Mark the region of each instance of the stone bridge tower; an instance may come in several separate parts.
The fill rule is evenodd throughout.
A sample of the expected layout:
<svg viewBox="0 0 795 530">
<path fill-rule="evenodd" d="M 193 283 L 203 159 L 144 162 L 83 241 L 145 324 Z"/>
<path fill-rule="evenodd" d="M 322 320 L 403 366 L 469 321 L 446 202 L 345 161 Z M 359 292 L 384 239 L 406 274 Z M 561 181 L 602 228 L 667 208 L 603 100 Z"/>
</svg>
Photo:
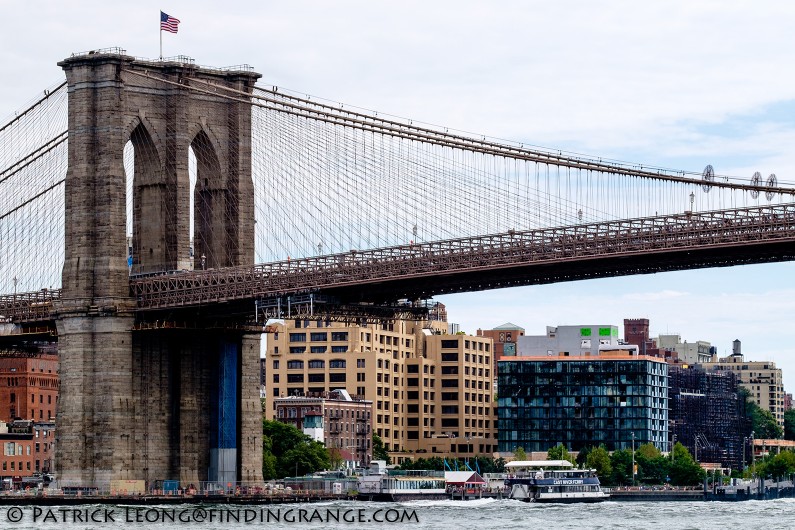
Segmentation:
<svg viewBox="0 0 795 530">
<path fill-rule="evenodd" d="M 129 273 L 190 270 L 192 250 L 210 268 L 254 263 L 254 210 L 251 171 L 251 106 L 244 101 L 260 75 L 247 70 L 217 70 L 197 67 L 190 61 L 146 61 L 127 56 L 120 50 L 76 55 L 60 62 L 68 81 L 68 169 L 66 178 L 65 249 L 62 298 L 57 308 L 61 384 L 57 418 L 56 463 L 60 484 L 108 487 L 113 479 L 179 480 L 186 484 L 205 480 L 232 481 L 261 480 L 261 408 L 259 398 L 259 338 L 222 326 L 210 331 L 199 315 L 179 329 L 146 329 L 130 296 Z M 132 239 L 128 241 L 124 149 L 131 142 L 134 154 Z M 195 152 L 197 183 L 193 192 L 195 228 L 190 234 L 189 147 Z M 234 89 L 223 95 L 213 85 Z"/>
</svg>

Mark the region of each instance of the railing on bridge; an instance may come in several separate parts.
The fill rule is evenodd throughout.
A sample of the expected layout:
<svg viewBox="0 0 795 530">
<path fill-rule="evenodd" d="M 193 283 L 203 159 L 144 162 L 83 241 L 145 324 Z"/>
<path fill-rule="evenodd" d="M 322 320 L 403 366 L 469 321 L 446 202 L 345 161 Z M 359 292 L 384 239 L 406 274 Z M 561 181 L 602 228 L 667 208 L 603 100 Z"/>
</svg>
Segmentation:
<svg viewBox="0 0 795 530">
<path fill-rule="evenodd" d="M 51 319 L 51 314 L 54 301 L 60 299 L 61 289 L 42 289 L 41 291 L 29 292 L 7 295 L 0 295 L 0 324 L 5 323 L 23 321 L 43 321 Z"/>
<path fill-rule="evenodd" d="M 239 267 L 144 278 L 131 281 L 131 290 L 141 309 L 177 307 L 360 285 L 382 281 L 426 277 L 443 273 L 483 271 L 527 265 L 712 247 L 738 246 L 768 241 L 795 240 L 795 203 L 771 206 L 702 212 L 686 212 L 681 214 L 524 231 L 510 231 L 506 233 L 376 249 L 278 262 L 247 267 Z"/>
<path fill-rule="evenodd" d="M 795 241 L 795 203 L 769 206 L 681 214 L 505 233 L 369 250 L 283 261 L 261 265 L 179 273 L 131 279 L 131 293 L 136 299 L 140 310 L 183 307 L 222 302 L 248 300 L 336 288 L 358 286 L 388 281 L 428 278 L 449 274 L 506 269 L 540 264 L 559 263 L 710 248 L 737 247 L 763 243 Z M 43 290 L 39 292 L 0 296 L 0 317 L 8 321 L 27 321 L 48 320 L 53 301 L 60 298 L 60 290 Z"/>
</svg>

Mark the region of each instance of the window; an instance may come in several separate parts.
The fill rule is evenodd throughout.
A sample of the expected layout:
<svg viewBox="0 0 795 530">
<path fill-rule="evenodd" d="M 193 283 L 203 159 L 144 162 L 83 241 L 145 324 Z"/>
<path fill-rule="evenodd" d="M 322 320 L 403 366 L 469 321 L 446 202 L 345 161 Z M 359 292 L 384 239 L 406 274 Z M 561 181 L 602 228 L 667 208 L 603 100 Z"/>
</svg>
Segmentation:
<svg viewBox="0 0 795 530">
<path fill-rule="evenodd" d="M 329 350 L 327 346 L 310 346 L 310 352 L 313 353 L 325 353 Z"/>
<path fill-rule="evenodd" d="M 441 343 L 441 348 L 446 349 L 457 349 L 458 347 L 458 340 L 442 340 Z"/>
<path fill-rule="evenodd" d="M 357 368 L 365 368 L 365 359 L 357 359 Z"/>
<path fill-rule="evenodd" d="M 333 373 L 329 374 L 329 382 L 336 383 L 342 382 L 346 382 L 346 374 L 344 373 Z"/>
<path fill-rule="evenodd" d="M 346 368 L 346 361 L 341 359 L 334 359 L 329 362 L 330 369 L 342 369 Z"/>
<path fill-rule="evenodd" d="M 308 382 L 311 383 L 321 383 L 325 382 L 325 374 L 321 373 L 319 374 L 308 374 Z"/>
<path fill-rule="evenodd" d="M 323 369 L 325 366 L 325 361 L 321 360 L 312 360 L 308 362 L 308 368 L 313 369 Z"/>
<path fill-rule="evenodd" d="M 288 369 L 303 369 L 304 363 L 304 362 L 299 360 L 297 361 L 288 361 L 287 366 Z"/>
<path fill-rule="evenodd" d="M 458 360 L 458 354 L 457 352 L 455 353 L 443 353 L 442 356 L 442 361 L 445 362 L 457 362 Z"/>
<path fill-rule="evenodd" d="M 290 333 L 289 336 L 289 341 L 292 342 L 306 342 L 306 333 Z"/>
<path fill-rule="evenodd" d="M 279 374 L 273 374 L 273 383 L 279 383 Z"/>
<path fill-rule="evenodd" d="M 290 353 L 292 354 L 301 353 L 305 353 L 307 347 L 303 346 L 291 346 L 290 349 Z"/>
<path fill-rule="evenodd" d="M 273 360 L 273 369 L 279 369 L 279 360 Z"/>
<path fill-rule="evenodd" d="M 348 339 L 348 332 L 332 332 L 331 335 L 331 340 L 334 341 L 347 341 Z"/>
<path fill-rule="evenodd" d="M 332 346 L 331 348 L 331 352 L 334 353 L 344 353 L 348 350 L 347 346 Z"/>
<path fill-rule="evenodd" d="M 302 374 L 288 374 L 287 378 L 287 382 L 290 383 L 303 383 L 304 381 L 304 375 Z"/>
<path fill-rule="evenodd" d="M 314 342 L 324 342 L 328 340 L 328 334 L 325 332 L 314 332 L 310 334 L 310 340 Z"/>
</svg>

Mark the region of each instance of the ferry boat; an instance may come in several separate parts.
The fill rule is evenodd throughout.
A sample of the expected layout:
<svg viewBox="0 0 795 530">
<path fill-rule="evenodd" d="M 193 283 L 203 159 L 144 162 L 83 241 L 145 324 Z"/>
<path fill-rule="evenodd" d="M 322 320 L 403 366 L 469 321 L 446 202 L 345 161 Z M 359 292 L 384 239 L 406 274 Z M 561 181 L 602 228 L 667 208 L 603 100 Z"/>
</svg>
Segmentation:
<svg viewBox="0 0 795 530">
<path fill-rule="evenodd" d="M 358 478 L 358 498 L 362 500 L 383 501 L 397 501 L 443 499 L 448 498 L 444 472 L 425 470 L 386 470 L 384 461 L 373 461 L 368 473 Z"/>
<path fill-rule="evenodd" d="M 564 503 L 587 502 L 600 502 L 608 499 L 609 495 L 602 490 L 595 470 L 587 470 L 574 469 L 570 462 L 563 460 L 554 461 L 516 461 L 506 464 L 507 475 L 505 481 L 505 486 L 510 490 L 509 498 L 531 502 Z"/>
</svg>

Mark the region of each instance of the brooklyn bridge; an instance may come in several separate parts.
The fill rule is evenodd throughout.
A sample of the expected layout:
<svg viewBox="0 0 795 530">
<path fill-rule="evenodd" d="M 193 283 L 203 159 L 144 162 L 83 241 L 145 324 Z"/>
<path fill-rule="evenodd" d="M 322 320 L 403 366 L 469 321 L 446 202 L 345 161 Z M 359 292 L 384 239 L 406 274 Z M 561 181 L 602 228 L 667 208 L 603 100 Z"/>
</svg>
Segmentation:
<svg viewBox="0 0 795 530">
<path fill-rule="evenodd" d="M 59 63 L 67 79 L 0 127 L 0 294 L 0 344 L 57 342 L 61 375 L 56 466 L 62 484 L 106 484 L 112 479 L 253 481 L 261 478 L 262 446 L 259 389 L 259 339 L 264 323 L 273 318 L 308 318 L 358 321 L 423 316 L 430 298 L 438 294 L 675 270 L 791 260 L 795 258 L 795 188 L 780 185 L 775 175 L 720 176 L 710 165 L 696 172 L 618 162 L 467 135 L 368 112 L 257 84 L 260 75 L 247 65 L 210 69 L 184 57 L 154 61 L 132 57 L 119 48 L 74 54 Z"/>
</svg>

